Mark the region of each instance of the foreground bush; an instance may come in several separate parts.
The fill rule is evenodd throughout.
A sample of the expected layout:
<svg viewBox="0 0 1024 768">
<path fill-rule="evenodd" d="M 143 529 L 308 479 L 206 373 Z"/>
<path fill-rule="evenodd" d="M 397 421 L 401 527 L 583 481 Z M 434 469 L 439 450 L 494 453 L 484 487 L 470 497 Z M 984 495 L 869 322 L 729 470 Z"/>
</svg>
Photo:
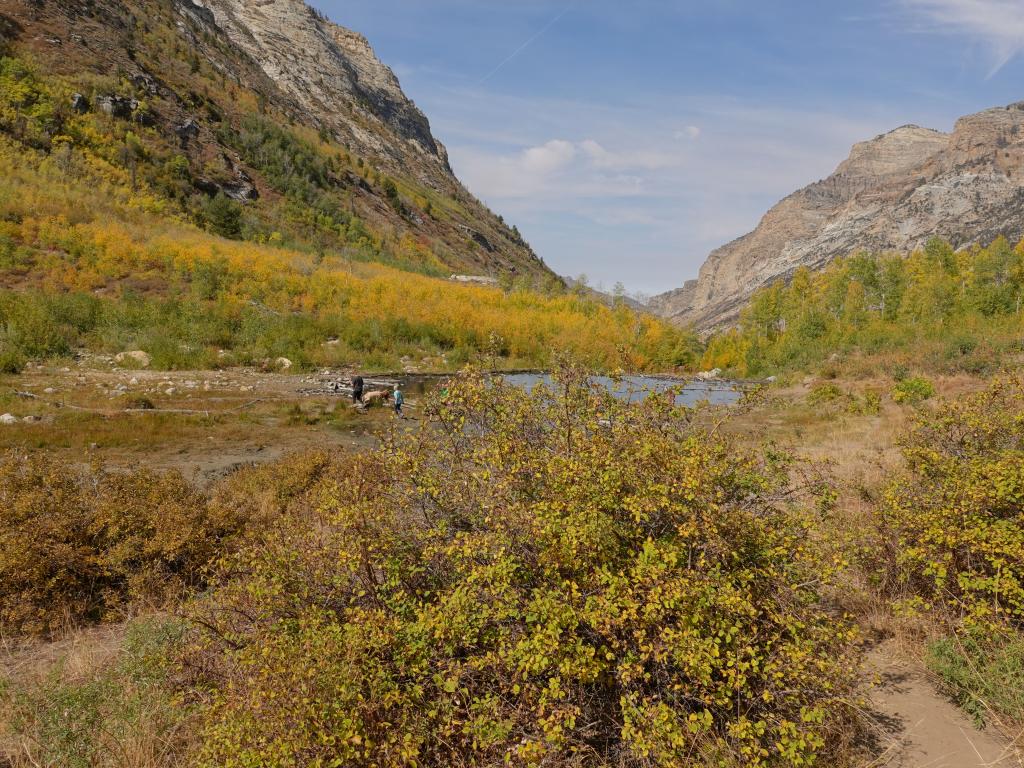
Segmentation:
<svg viewBox="0 0 1024 768">
<path fill-rule="evenodd" d="M 908 472 L 887 490 L 878 521 L 890 549 L 890 587 L 901 595 L 925 601 L 926 605 L 969 625 L 993 625 L 1007 623 L 1019 629 L 1024 627 L 1024 378 L 1017 376 L 995 381 L 986 392 L 943 404 L 935 413 L 920 413 L 904 443 Z"/>
<path fill-rule="evenodd" d="M 210 593 L 193 609 L 197 625 L 186 656 L 203 724 L 198 762 L 210 766 L 315 765 L 375 766 L 542 765 L 672 766 L 701 764 L 806 765 L 838 741 L 844 708 L 837 703 L 851 683 L 848 626 L 824 610 L 815 589 L 826 570 L 809 541 L 809 520 L 782 501 L 793 497 L 785 462 L 738 454 L 719 438 L 688 426 L 687 413 L 657 398 L 629 408 L 565 372 L 554 391 L 525 392 L 468 375 L 430 408 L 430 421 L 414 439 L 392 444 L 371 459 L 338 463 L 312 491 L 256 543 L 224 559 Z"/>
<path fill-rule="evenodd" d="M 147 471 L 107 472 L 99 468 L 76 470 L 60 459 L 11 453 L 0 459 L 0 621 L 7 632 L 49 633 L 66 625 L 116 619 L 135 602 L 159 606 L 182 597 L 205 583 L 206 567 L 251 524 L 274 518 L 304 484 L 312 485 L 327 462 L 318 454 L 284 460 L 274 467 L 241 471 L 206 495 L 189 484 L 179 472 L 158 473 Z"/>
</svg>

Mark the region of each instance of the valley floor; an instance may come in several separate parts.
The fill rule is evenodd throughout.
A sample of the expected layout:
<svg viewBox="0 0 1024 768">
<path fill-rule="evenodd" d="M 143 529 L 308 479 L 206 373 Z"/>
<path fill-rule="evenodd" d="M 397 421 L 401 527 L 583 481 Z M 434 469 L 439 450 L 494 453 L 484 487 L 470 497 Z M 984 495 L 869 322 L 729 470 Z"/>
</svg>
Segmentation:
<svg viewBox="0 0 1024 768">
<path fill-rule="evenodd" d="M 305 449 L 367 453 L 379 445 L 379 436 L 390 429 L 415 429 L 416 401 L 409 421 L 399 422 L 388 409 L 376 409 L 365 415 L 356 413 L 347 397 L 322 392 L 334 374 L 285 374 L 240 370 L 173 373 L 116 369 L 86 360 L 79 364 L 33 367 L 19 375 L 0 378 L 0 412 L 15 415 L 19 423 L 0 425 L 0 450 L 42 451 L 66 457 L 71 462 L 178 470 L 204 487 L 242 466 L 269 462 Z M 857 765 L 894 768 L 1020 767 L 1024 735 L 992 725 L 981 731 L 941 692 L 920 658 L 929 628 L 895 619 L 865 584 L 850 584 L 848 593 L 836 599 L 859 621 L 866 644 L 864 700 L 852 706 L 863 707 L 874 733 Z M 884 398 L 878 414 L 849 413 L 839 404 L 808 404 L 814 381 L 770 391 L 769 395 L 723 425 L 742 442 L 768 440 L 824 467 L 837 481 L 839 524 L 854 530 L 863 524 L 886 479 L 901 461 L 897 441 L 913 410 Z M 8 680 L 44 679 L 56 667 L 82 677 L 120 653 L 124 630 L 115 625 L 70 632 L 54 643 L 0 646 L 0 675 Z M 937 395 L 953 397 L 984 388 L 984 380 L 961 376 L 936 380 Z M 0 722 L 0 765 L 22 765 L 2 758 L 20 750 Z M 840 391 L 883 390 L 887 382 L 833 382 Z"/>
</svg>

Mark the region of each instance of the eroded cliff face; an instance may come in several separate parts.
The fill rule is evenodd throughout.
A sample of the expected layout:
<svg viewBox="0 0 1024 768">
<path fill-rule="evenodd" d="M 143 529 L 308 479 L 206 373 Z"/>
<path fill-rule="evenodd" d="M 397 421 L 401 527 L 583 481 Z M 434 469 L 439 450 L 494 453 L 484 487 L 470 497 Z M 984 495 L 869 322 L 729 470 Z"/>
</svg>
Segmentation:
<svg viewBox="0 0 1024 768">
<path fill-rule="evenodd" d="M 319 122 L 361 152 L 390 158 L 397 162 L 406 160 L 404 148 L 434 162 L 447 174 L 451 174 L 445 149 L 432 135 L 427 118 L 406 96 L 392 70 L 378 59 L 365 37 L 329 21 L 300 0 L 195 0 L 194 4 L 210 11 L 218 27 L 261 68 L 284 91 L 290 95 Z M 359 117 L 370 125 L 361 125 Z"/>
<path fill-rule="evenodd" d="M 942 236 L 958 247 L 991 240 L 1002 234 L 1014 241 L 1024 236 L 1024 102 L 962 118 L 950 134 L 909 125 L 857 145 L 832 175 L 789 196 L 770 210 L 752 232 L 712 252 L 702 268 L 695 286 L 654 297 L 652 308 L 677 321 L 712 330 L 735 322 L 744 303 L 756 289 L 776 279 L 786 278 L 798 267 L 818 268 L 835 258 L 863 250 L 908 252 L 924 244 L 932 236 Z"/>
</svg>

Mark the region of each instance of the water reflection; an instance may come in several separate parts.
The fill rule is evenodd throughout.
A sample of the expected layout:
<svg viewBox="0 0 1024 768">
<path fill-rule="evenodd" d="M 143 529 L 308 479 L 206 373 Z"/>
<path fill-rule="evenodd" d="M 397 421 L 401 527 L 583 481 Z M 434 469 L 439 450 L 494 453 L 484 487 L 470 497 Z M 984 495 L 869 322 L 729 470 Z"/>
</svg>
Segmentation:
<svg viewBox="0 0 1024 768">
<path fill-rule="evenodd" d="M 706 400 L 713 405 L 730 405 L 738 402 L 743 395 L 745 388 L 735 383 L 721 380 L 705 381 L 637 375 L 627 375 L 618 379 L 602 376 L 594 376 L 590 378 L 594 384 L 604 387 L 618 398 L 632 403 L 642 400 L 652 393 L 664 393 L 675 388 L 682 388 L 676 398 L 676 404 L 690 406 Z M 411 375 L 390 381 L 400 380 L 407 394 L 422 395 L 436 390 L 448 381 L 448 377 Z M 550 385 L 554 382 L 551 374 L 535 373 L 499 374 L 505 382 L 528 391 L 540 384 Z"/>
</svg>

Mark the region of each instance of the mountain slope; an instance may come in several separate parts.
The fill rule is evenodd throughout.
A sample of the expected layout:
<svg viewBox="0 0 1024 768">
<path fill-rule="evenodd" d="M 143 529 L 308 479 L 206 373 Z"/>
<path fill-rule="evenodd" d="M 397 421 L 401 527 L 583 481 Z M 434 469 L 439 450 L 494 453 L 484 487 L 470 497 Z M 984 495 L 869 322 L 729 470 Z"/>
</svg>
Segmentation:
<svg viewBox="0 0 1024 768">
<path fill-rule="evenodd" d="M 62 76 L 81 90 L 70 110 L 103 112 L 129 126 L 142 148 L 131 161 L 137 166 L 137 182 L 156 188 L 149 166 L 154 157 L 179 156 L 181 183 L 175 190 L 153 189 L 175 199 L 181 214 L 202 224 L 204 204 L 220 192 L 244 205 L 242 238 L 279 240 L 320 250 L 342 250 L 364 260 L 378 260 L 440 275 L 458 272 L 551 281 L 556 279 L 517 233 L 473 197 L 452 174 L 443 145 L 433 137 L 426 116 L 403 94 L 397 80 L 360 35 L 329 22 L 299 0 L 204 0 L 66 0 L 57 4 L 15 0 L 0 5 L 0 33 L 14 51 L 47 73 Z"/>
<path fill-rule="evenodd" d="M 452 369 L 485 355 L 494 367 L 546 367 L 560 350 L 598 369 L 663 370 L 694 361 L 691 335 L 656 318 L 569 293 L 518 235 L 461 188 L 423 117 L 361 38 L 333 25 L 294 0 L 234 5 L 218 0 L 199 6 L 187 0 L 70 0 L 58 3 L 0 2 L 0 372 L 16 373 L 29 363 L 93 351 L 112 358 L 123 352 L 160 370 L 273 364 L 282 357 L 293 370 L 350 367 L 366 370 Z M 468 285 L 449 279 L 454 271 L 471 276 Z"/>
<path fill-rule="evenodd" d="M 943 237 L 956 247 L 992 241 L 1001 234 L 1015 242 L 1024 235 L 1024 107 L 1023 103 L 989 110 L 960 119 L 951 135 L 910 125 L 855 146 L 850 155 L 831 176 L 794 193 L 772 208 L 754 231 L 712 252 L 703 266 L 695 286 L 654 297 L 652 307 L 677 322 L 713 328 L 731 324 L 754 290 L 803 266 L 818 268 L 834 259 L 861 250 L 907 252 L 919 247 L 933 236 Z"/>
</svg>

